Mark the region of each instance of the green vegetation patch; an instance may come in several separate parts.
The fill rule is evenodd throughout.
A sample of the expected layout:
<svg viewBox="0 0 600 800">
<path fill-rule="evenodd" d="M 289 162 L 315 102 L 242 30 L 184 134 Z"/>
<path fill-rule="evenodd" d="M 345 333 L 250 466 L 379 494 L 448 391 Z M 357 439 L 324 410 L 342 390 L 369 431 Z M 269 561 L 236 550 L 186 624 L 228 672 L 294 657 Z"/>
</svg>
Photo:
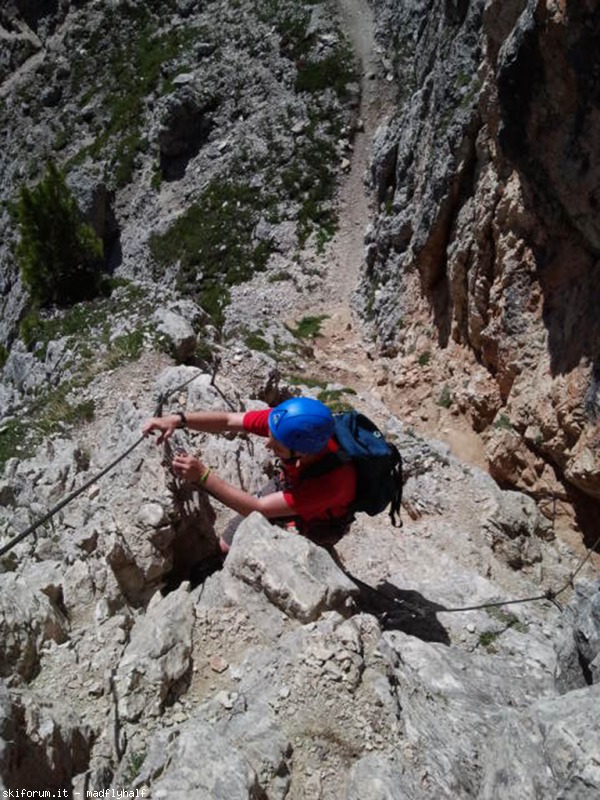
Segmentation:
<svg viewBox="0 0 600 800">
<path fill-rule="evenodd" d="M 446 409 L 450 408 L 453 402 L 453 397 L 449 387 L 445 385 L 442 389 L 439 396 L 436 404 Z"/>
<path fill-rule="evenodd" d="M 26 458 L 33 454 L 33 448 L 29 445 L 27 440 L 28 434 L 28 425 L 19 420 L 11 419 L 0 424 L 0 468 L 3 468 L 7 460 L 13 457 Z"/>
<path fill-rule="evenodd" d="M 526 633 L 528 630 L 528 625 L 524 623 L 513 613 L 504 611 L 499 607 L 493 607 L 485 609 L 489 616 L 500 623 L 503 627 L 499 630 L 487 631 L 482 632 L 479 637 L 479 642 L 481 646 L 486 648 L 490 652 L 495 652 L 494 644 L 505 631 L 511 628 L 521 633 Z"/>
<path fill-rule="evenodd" d="M 479 644 L 486 649 L 491 652 L 495 652 L 494 644 L 500 635 L 500 632 L 496 631 L 485 631 L 480 634 L 479 639 Z"/>
<path fill-rule="evenodd" d="M 493 423 L 491 428 L 502 430 L 514 431 L 515 430 L 514 426 L 507 415 L 502 412 Z"/>
<path fill-rule="evenodd" d="M 327 405 L 333 413 L 341 413 L 353 410 L 354 406 L 346 399 L 345 395 L 356 395 L 356 393 L 353 389 L 345 387 L 341 389 L 334 389 L 321 391 L 316 398 Z"/>
<path fill-rule="evenodd" d="M 73 386 L 74 382 L 68 382 L 59 388 L 46 391 L 39 395 L 28 410 L 26 421 L 11 419 L 0 425 L 0 469 L 3 468 L 8 459 L 15 457 L 23 459 L 33 456 L 35 450 L 46 437 L 92 420 L 94 416 L 94 401 L 86 400 L 73 404 L 66 399 Z"/>
<path fill-rule="evenodd" d="M 20 335 L 27 347 L 36 347 L 36 355 L 43 360 L 50 342 L 65 337 L 69 337 L 69 348 L 78 350 L 81 355 L 97 360 L 100 351 L 108 347 L 110 335 L 110 321 L 115 319 L 118 315 L 126 315 L 130 308 L 135 308 L 137 314 L 143 314 L 147 304 L 145 292 L 142 288 L 133 284 L 124 285 L 122 281 L 111 281 L 112 285 L 122 287 L 120 295 L 101 298 L 77 304 L 48 316 L 36 309 L 32 310 L 20 322 Z"/>
<path fill-rule="evenodd" d="M 178 289 L 195 299 L 211 316 L 216 326 L 221 327 L 224 319 L 224 310 L 230 300 L 229 287 L 249 280 L 255 272 L 265 268 L 271 249 L 269 242 L 253 242 L 253 232 L 263 209 L 260 191 L 244 184 L 213 180 L 197 202 L 193 205 L 163 234 L 154 234 L 150 240 L 150 250 L 159 269 L 179 262 Z"/>
<path fill-rule="evenodd" d="M 291 374 L 286 377 L 286 381 L 291 385 L 303 385 L 309 388 L 318 388 L 325 389 L 328 382 L 314 378 L 295 374 Z"/>
<path fill-rule="evenodd" d="M 298 66 L 298 72 L 295 85 L 298 92 L 305 91 L 312 93 L 321 92 L 329 88 L 333 89 L 342 99 L 345 95 L 347 85 L 356 80 L 356 74 L 352 52 L 347 42 L 343 41 L 335 48 L 334 52 L 322 59 L 305 61 Z"/>
<path fill-rule="evenodd" d="M 528 625 L 520 620 L 514 613 L 507 612 L 498 607 L 492 607 L 485 610 L 489 616 L 498 621 L 505 626 L 505 630 L 509 628 L 513 628 L 521 633 L 526 633 L 528 629 Z"/>
<path fill-rule="evenodd" d="M 259 334 L 255 332 L 249 332 L 244 335 L 244 342 L 249 349 L 259 352 L 267 353 L 271 350 L 269 343 Z"/>
<path fill-rule="evenodd" d="M 296 337 L 302 339 L 313 339 L 319 336 L 322 322 L 330 317 L 326 313 L 325 315 L 309 316 L 304 317 L 294 328 L 288 326 L 288 330 Z"/>
<path fill-rule="evenodd" d="M 163 66 L 181 55 L 200 34 L 198 29 L 186 25 L 160 33 L 160 14 L 168 13 L 169 3 L 145 3 L 134 6 L 122 5 L 104 8 L 101 24 L 73 51 L 72 87 L 76 91 L 81 87 L 98 86 L 97 65 L 104 64 L 106 72 L 102 77 L 102 84 L 105 89 L 99 110 L 108 120 L 94 142 L 79 153 L 77 162 L 89 155 L 95 159 L 109 154 L 112 173 L 117 186 L 124 186 L 131 180 L 137 155 L 148 148 L 148 143 L 142 136 L 146 97 L 156 91 L 168 92 L 173 88 L 171 82 L 163 77 Z M 83 97 L 91 93 L 88 88 Z"/>
<path fill-rule="evenodd" d="M 335 32 L 338 38 L 323 51 L 316 33 L 308 33 L 311 16 L 311 3 L 292 3 L 281 0 L 264 0 L 258 6 L 260 18 L 280 33 L 280 53 L 294 63 L 297 69 L 295 89 L 297 93 L 304 95 L 308 119 L 307 129 L 296 139 L 291 157 L 287 154 L 279 169 L 277 178 L 288 198 L 300 205 L 298 224 L 299 241 L 302 246 L 313 231 L 317 233 L 316 247 L 322 251 L 326 242 L 331 239 L 337 229 L 337 214 L 331 203 L 335 191 L 339 159 L 335 144 L 342 132 L 343 113 L 335 98 L 342 103 L 347 99 L 347 85 L 357 81 L 357 73 L 351 47 L 340 31 Z"/>
</svg>

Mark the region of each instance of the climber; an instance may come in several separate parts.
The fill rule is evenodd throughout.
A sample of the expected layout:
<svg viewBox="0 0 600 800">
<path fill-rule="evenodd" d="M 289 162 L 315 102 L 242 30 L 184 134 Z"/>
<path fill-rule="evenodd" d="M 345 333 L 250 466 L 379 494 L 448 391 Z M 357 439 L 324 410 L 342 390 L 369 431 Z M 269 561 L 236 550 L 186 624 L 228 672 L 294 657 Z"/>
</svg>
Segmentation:
<svg viewBox="0 0 600 800">
<path fill-rule="evenodd" d="M 147 420 L 142 429 L 144 436 L 158 430 L 157 445 L 167 441 L 178 427 L 207 433 L 244 432 L 268 438 L 266 446 L 280 460 L 281 472 L 256 495 L 252 495 L 226 482 L 196 456 L 176 452 L 172 462 L 173 471 L 183 479 L 200 484 L 211 495 L 239 514 L 226 526 L 219 543 L 222 552 L 227 554 L 240 521 L 256 510 L 276 524 L 303 534 L 318 544 L 330 548 L 348 531 L 352 518 L 350 510 L 356 491 L 356 474 L 354 465 L 349 461 L 312 477 L 311 472 L 319 472 L 317 465 L 325 457 L 339 448 L 333 437 L 334 421 L 331 411 L 322 402 L 309 398 L 292 398 L 271 409 L 242 412 L 180 412 Z"/>
</svg>

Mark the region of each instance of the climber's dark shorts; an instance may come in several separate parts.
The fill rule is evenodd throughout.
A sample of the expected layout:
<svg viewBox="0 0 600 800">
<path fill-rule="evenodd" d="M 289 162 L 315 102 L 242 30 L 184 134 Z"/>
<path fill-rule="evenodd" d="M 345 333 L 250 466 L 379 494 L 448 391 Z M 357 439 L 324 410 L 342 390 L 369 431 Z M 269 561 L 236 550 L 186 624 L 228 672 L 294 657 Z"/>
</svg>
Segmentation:
<svg viewBox="0 0 600 800">
<path fill-rule="evenodd" d="M 309 523 L 304 522 L 301 518 L 293 516 L 282 518 L 273 518 L 268 521 L 280 527 L 294 529 L 299 533 L 319 545 L 327 548 L 332 547 L 349 531 L 354 517 L 350 515 L 341 519 L 322 520 Z M 243 515 L 235 515 L 227 524 L 220 537 L 230 547 L 238 527 L 245 518 Z M 258 498 L 280 491 L 280 487 L 276 479 L 272 479 L 255 494 Z"/>
</svg>

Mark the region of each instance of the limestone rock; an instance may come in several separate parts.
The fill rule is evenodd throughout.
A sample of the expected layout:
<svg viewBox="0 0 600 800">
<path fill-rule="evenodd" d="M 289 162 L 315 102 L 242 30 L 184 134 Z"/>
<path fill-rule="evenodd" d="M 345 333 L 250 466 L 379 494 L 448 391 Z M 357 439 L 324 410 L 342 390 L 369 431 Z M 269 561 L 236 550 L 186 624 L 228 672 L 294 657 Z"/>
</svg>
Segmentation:
<svg viewBox="0 0 600 800">
<path fill-rule="evenodd" d="M 168 343 L 172 347 L 174 356 L 178 362 L 182 362 L 187 360 L 193 355 L 196 345 L 196 336 L 194 331 L 190 324 L 182 317 L 167 309 L 159 309 L 155 313 L 153 318 L 157 331 L 166 338 Z"/>
<path fill-rule="evenodd" d="M 209 797 L 215 800 L 260 800 L 262 793 L 255 773 L 240 752 L 206 722 L 198 718 L 166 735 L 162 734 L 153 740 L 138 779 L 141 784 L 155 777 L 159 777 L 152 785 L 152 796 L 161 800 L 184 800 L 190 796 Z"/>
<path fill-rule="evenodd" d="M 553 538 L 552 526 L 540 513 L 534 500 L 522 493 L 506 491 L 499 494 L 496 508 L 490 516 L 486 526 L 491 538 L 492 547 L 496 553 L 501 554 L 510 566 L 517 568 L 539 561 L 541 556 L 539 539 Z"/>
<path fill-rule="evenodd" d="M 443 380 L 477 431 L 488 429 L 498 411 L 508 417 L 521 444 L 502 452 L 509 438 L 495 439 L 490 459 L 495 476 L 509 485 L 538 493 L 556 492 L 550 476 L 573 485 L 597 502 L 599 494 L 596 395 L 598 321 L 591 308 L 597 306 L 600 233 L 594 196 L 600 165 L 592 143 L 598 135 L 598 119 L 588 101 L 588 85 L 598 21 L 590 8 L 521 0 L 468 3 L 433 3 L 425 18 L 421 3 L 378 3 L 377 37 L 394 67 L 401 91 L 397 113 L 379 129 L 374 143 L 371 176 L 379 207 L 369 239 L 360 291 L 364 312 L 375 322 L 381 353 L 404 357 L 412 351 L 416 326 L 424 320 L 434 328 L 443 355 L 452 340 L 461 346 L 464 360 L 489 373 L 483 393 L 466 386 L 459 370 L 449 369 Z"/>
<path fill-rule="evenodd" d="M 184 586 L 154 604 L 145 616 L 137 621 L 131 633 L 131 639 L 117 668 L 115 680 L 120 712 L 123 718 L 132 721 L 139 719 L 144 713 L 152 715 L 160 714 L 168 697 L 177 694 L 177 687 L 189 672 L 191 665 L 191 639 L 194 613 L 189 594 Z"/>
<path fill-rule="evenodd" d="M 600 687 L 595 687 L 570 692 L 562 697 L 540 701 L 521 713 L 509 712 L 499 723 L 499 730 L 490 740 L 489 757 L 485 760 L 482 785 L 479 795 L 483 800 L 507 800 L 515 796 L 515 791 L 524 796 L 567 797 L 592 797 L 600 791 L 600 774 L 598 768 L 600 749 L 597 738 L 589 734 L 600 722 Z"/>
<path fill-rule="evenodd" d="M 597 584 L 582 582 L 577 584 L 575 594 L 565 611 L 565 615 L 570 624 L 564 629 L 557 643 L 557 666 L 555 678 L 558 690 L 563 693 L 600 682 L 600 588 Z"/>
<path fill-rule="evenodd" d="M 4 779 L 8 787 L 42 786 L 50 790 L 63 790 L 74 775 L 86 769 L 94 737 L 91 727 L 78 717 L 74 710 L 48 697 L 41 698 L 33 694 L 25 693 L 14 700 L 12 710 L 14 725 L 10 742 L 8 763 L 3 764 L 0 757 L 0 782 Z M 3 721 L 0 715 L 0 731 Z"/>
<path fill-rule="evenodd" d="M 5 683 L 0 680 L 0 789 L 4 789 L 6 785 L 2 782 L 9 774 L 10 767 L 14 758 L 16 734 L 13 716 L 13 708 L 10 696 Z"/>
<path fill-rule="evenodd" d="M 179 90 L 168 98 L 162 118 L 162 125 L 158 136 L 161 160 L 161 167 L 164 177 L 170 180 L 181 176 L 189 159 L 198 153 L 202 145 L 206 142 L 213 127 L 212 113 L 217 105 L 215 98 L 205 98 L 193 87 L 194 75 L 186 72 L 175 77 L 174 82 Z"/>
<path fill-rule="evenodd" d="M 226 560 L 226 569 L 228 573 L 264 594 L 270 601 L 291 617 L 306 622 L 316 619 L 323 611 L 342 609 L 349 599 L 357 593 L 357 588 L 339 569 L 326 551 L 302 537 L 273 527 L 259 513 L 252 513 L 241 525 L 236 534 L 232 548 Z"/>
<path fill-rule="evenodd" d="M 392 760 L 380 755 L 367 755 L 360 759 L 352 766 L 348 778 L 345 800 L 390 800 L 403 800 L 407 797 L 418 799 L 427 797 L 424 793 L 414 786 L 400 765 L 395 765 Z"/>
<path fill-rule="evenodd" d="M 552 681 L 545 665 L 525 659 L 519 664 L 500 657 L 491 657 L 476 653 L 467 653 L 435 643 L 427 643 L 398 632 L 386 632 L 379 647 L 391 661 L 396 679 L 396 686 L 406 738 L 397 756 L 403 768 L 418 759 L 420 775 L 426 775 L 425 784 L 420 787 L 427 796 L 477 796 L 480 784 L 479 761 L 488 752 L 489 742 L 506 710 L 515 709 L 527 713 L 528 706 L 542 696 L 550 697 L 553 692 Z M 438 714 L 439 706 L 430 702 L 433 696 L 443 703 L 445 714 Z M 515 761 L 522 763 L 514 753 Z"/>
<path fill-rule="evenodd" d="M 52 605 L 48 597 L 40 592 L 34 593 L 29 587 L 24 579 L 9 573 L 0 576 L 0 629 L 3 645 L 0 655 L 0 676 L 9 677 L 14 673 L 26 681 L 32 679 L 39 667 L 40 651 L 45 642 L 52 640 L 59 642 L 65 641 L 67 634 L 67 622 Z"/>
</svg>

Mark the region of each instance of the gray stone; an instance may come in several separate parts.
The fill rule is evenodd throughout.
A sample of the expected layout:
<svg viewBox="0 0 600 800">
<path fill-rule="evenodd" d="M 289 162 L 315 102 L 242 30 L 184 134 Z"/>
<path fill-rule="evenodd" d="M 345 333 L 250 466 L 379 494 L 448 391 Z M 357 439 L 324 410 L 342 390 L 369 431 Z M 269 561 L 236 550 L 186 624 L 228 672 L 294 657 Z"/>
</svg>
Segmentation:
<svg viewBox="0 0 600 800">
<path fill-rule="evenodd" d="M 24 691 L 14 698 L 13 705 L 14 726 L 9 731 L 12 735 L 8 742 L 10 760 L 4 771 L 0 755 L 0 782 L 3 777 L 10 787 L 32 785 L 32 775 L 36 786 L 49 787 L 56 790 L 70 782 L 74 775 L 86 769 L 94 736 L 91 727 L 79 717 L 75 710 L 55 698 L 43 697 Z M 0 698 L 0 732 L 2 729 L 2 715 L 6 707 Z"/>
<path fill-rule="evenodd" d="M 40 592 L 34 593 L 23 578 L 12 574 L 1 574 L 0 579 L 0 637 L 3 643 L 0 653 L 0 676 L 7 678 L 14 674 L 25 680 L 30 680 L 39 668 L 40 650 L 44 643 L 50 640 L 63 643 L 67 636 L 67 624 L 52 605 L 48 597 Z"/>
<path fill-rule="evenodd" d="M 13 717 L 13 708 L 10 696 L 5 683 L 0 680 L 0 790 L 4 788 L 3 778 L 8 778 L 10 766 L 14 758 L 16 732 L 15 731 L 15 723 Z"/>
<path fill-rule="evenodd" d="M 167 520 L 165 510 L 159 503 L 145 503 L 140 508 L 138 514 L 138 519 L 141 524 L 149 527 L 158 528 L 164 525 Z"/>
<path fill-rule="evenodd" d="M 540 512 L 534 500 L 519 492 L 505 491 L 498 494 L 496 507 L 487 521 L 485 526 L 489 533 L 494 551 L 503 557 L 511 567 L 517 568 L 537 562 L 541 560 L 541 549 L 539 540 L 553 537 L 551 524 Z"/>
<path fill-rule="evenodd" d="M 190 358 L 195 351 L 196 345 L 196 335 L 190 323 L 183 317 L 167 309 L 158 309 L 153 316 L 153 322 L 155 323 L 157 332 L 166 338 L 173 351 L 173 354 L 177 361 L 181 362 Z"/>
<path fill-rule="evenodd" d="M 260 800 L 264 795 L 260 789 L 256 775 L 242 754 L 225 738 L 215 731 L 214 726 L 196 717 L 168 734 L 161 733 L 151 741 L 147 757 L 137 780 L 138 784 L 148 783 L 155 777 L 160 776 L 152 785 L 152 797 L 158 800 L 187 800 L 191 797 L 205 797 L 214 800 Z"/>
<path fill-rule="evenodd" d="M 421 770 L 427 773 L 428 796 L 451 797 L 476 797 L 480 781 L 479 763 L 483 754 L 488 754 L 489 741 L 507 709 L 525 710 L 543 696 L 551 697 L 554 692 L 551 674 L 543 664 L 522 658 L 512 660 L 477 652 L 469 653 L 456 648 L 423 641 L 399 632 L 385 632 L 378 648 L 389 660 L 394 671 L 396 690 L 406 736 L 404 752 L 413 754 L 419 761 Z M 402 763 L 406 769 L 410 769 L 410 756 Z"/>
<path fill-rule="evenodd" d="M 290 617 L 306 622 L 317 619 L 324 611 L 343 609 L 347 602 L 358 593 L 357 587 L 341 571 L 327 552 L 299 535 L 288 533 L 270 525 L 262 515 L 253 512 L 239 527 L 225 566 L 227 572 L 259 591 L 275 605 Z"/>
<path fill-rule="evenodd" d="M 594 733 L 600 727 L 600 685 L 589 688 L 570 692 L 563 697 L 540 701 L 521 713 L 509 712 L 499 724 L 499 729 L 489 742 L 488 754 L 483 767 L 483 780 L 478 796 L 483 800 L 512 800 L 516 797 L 557 797 L 573 800 L 596 797 L 600 794 L 600 743 Z"/>
<path fill-rule="evenodd" d="M 562 694 L 583 687 L 591 683 L 600 684 L 600 587 L 597 583 L 579 582 L 575 588 L 575 593 L 565 611 L 565 626 L 557 642 L 557 666 L 555 676 L 557 688 Z"/>
<path fill-rule="evenodd" d="M 181 73 L 173 78 L 173 84 L 176 86 L 181 86 L 186 85 L 194 81 L 194 73 Z"/>
<path fill-rule="evenodd" d="M 217 723 L 214 728 L 235 748 L 240 751 L 258 776 L 261 786 L 273 800 L 285 800 L 290 784 L 292 747 L 280 724 L 267 704 L 259 702 L 250 706 L 244 713 L 234 714 Z"/>
<path fill-rule="evenodd" d="M 348 776 L 348 783 L 345 794 L 345 800 L 404 800 L 408 797 L 412 800 L 425 799 L 428 795 L 414 786 L 412 781 L 408 778 L 404 769 L 384 756 L 374 754 L 363 757 L 352 766 Z"/>
<path fill-rule="evenodd" d="M 194 610 L 186 587 L 182 586 L 179 590 L 171 593 L 151 606 L 145 616 L 137 620 L 131 633 L 131 639 L 118 666 L 115 679 L 120 713 L 123 719 L 133 721 L 139 719 L 143 714 L 158 715 L 162 712 L 167 698 L 177 692 L 177 687 L 189 672 L 191 664 L 192 629 L 194 617 Z"/>
</svg>

